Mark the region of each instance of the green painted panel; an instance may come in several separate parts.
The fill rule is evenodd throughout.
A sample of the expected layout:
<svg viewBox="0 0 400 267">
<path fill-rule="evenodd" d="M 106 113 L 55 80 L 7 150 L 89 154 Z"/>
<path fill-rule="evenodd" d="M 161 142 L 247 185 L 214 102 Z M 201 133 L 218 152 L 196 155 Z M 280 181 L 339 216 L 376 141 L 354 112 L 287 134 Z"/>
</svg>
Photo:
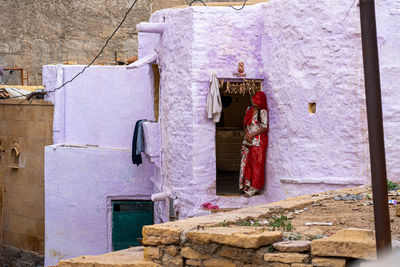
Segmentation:
<svg viewBox="0 0 400 267">
<path fill-rule="evenodd" d="M 111 204 L 113 209 L 112 216 L 113 223 L 112 230 L 112 242 L 114 251 L 128 248 L 132 246 L 138 246 L 140 245 L 136 238 L 142 238 L 142 227 L 146 225 L 150 225 L 154 223 L 153 216 L 153 202 L 149 201 L 116 201 Z"/>
</svg>

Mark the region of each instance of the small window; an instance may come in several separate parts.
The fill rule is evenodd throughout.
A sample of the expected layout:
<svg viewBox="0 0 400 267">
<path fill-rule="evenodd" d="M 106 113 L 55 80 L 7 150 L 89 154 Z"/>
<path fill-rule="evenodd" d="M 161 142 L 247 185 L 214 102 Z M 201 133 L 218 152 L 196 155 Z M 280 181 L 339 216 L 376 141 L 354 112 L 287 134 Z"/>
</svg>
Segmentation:
<svg viewBox="0 0 400 267">
<path fill-rule="evenodd" d="M 20 151 L 19 144 L 16 142 L 15 141 L 11 149 L 10 167 L 14 169 L 18 169 L 20 166 Z"/>
<path fill-rule="evenodd" d="M 309 113 L 314 114 L 316 113 L 316 103 L 309 103 L 308 105 L 308 109 Z"/>
</svg>

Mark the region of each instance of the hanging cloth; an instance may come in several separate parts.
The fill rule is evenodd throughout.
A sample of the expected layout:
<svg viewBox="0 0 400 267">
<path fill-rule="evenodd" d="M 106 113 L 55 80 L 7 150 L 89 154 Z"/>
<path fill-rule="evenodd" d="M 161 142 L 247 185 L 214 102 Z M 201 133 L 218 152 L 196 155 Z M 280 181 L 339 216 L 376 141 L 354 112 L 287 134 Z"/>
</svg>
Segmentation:
<svg viewBox="0 0 400 267">
<path fill-rule="evenodd" d="M 214 73 L 211 78 L 211 82 L 209 92 L 207 98 L 206 110 L 207 114 L 207 118 L 212 119 L 213 119 L 214 124 L 215 123 L 219 122 L 221 116 L 222 108 L 222 104 L 219 89 L 219 84 L 217 76 Z"/>
<path fill-rule="evenodd" d="M 143 128 L 142 123 L 147 120 L 140 120 L 136 122 L 133 136 L 132 145 L 132 163 L 137 165 L 138 166 L 143 163 L 142 162 L 141 152 L 145 152 L 144 151 Z"/>
</svg>

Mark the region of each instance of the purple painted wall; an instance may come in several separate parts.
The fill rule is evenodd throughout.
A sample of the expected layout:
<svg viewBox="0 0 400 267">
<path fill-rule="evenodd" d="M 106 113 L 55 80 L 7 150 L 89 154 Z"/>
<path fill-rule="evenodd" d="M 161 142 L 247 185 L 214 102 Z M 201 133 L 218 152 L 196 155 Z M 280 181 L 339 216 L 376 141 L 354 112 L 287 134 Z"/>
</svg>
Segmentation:
<svg viewBox="0 0 400 267">
<path fill-rule="evenodd" d="M 141 118 L 153 119 L 153 73 L 149 64 L 134 70 L 123 67 L 95 67 L 88 69 L 87 73 L 50 98 L 55 104 L 54 134 L 55 143 L 100 145 L 100 148 L 46 147 L 46 262 L 53 263 L 60 257 L 69 257 L 86 253 L 104 253 L 110 240 L 109 221 L 106 210 L 109 198 L 116 195 L 146 197 L 153 193 L 163 192 L 176 200 L 174 206 L 180 218 L 207 214 L 198 207 L 205 202 L 211 202 L 223 208 L 236 208 L 274 201 L 291 196 L 362 184 L 369 182 L 369 159 L 358 7 L 354 6 L 346 16 L 349 9 L 348 1 L 300 1 L 273 0 L 265 3 L 247 6 L 240 12 L 227 7 L 196 7 L 162 10 L 153 14 L 151 22 L 166 23 L 162 34 L 139 33 L 139 56 L 142 58 L 156 51 L 160 75 L 160 124 L 150 126 L 146 131 L 154 146 L 147 150 L 151 157 L 142 167 L 134 168 L 130 165 L 129 152 L 134 121 Z M 206 118 L 205 109 L 210 77 L 214 73 L 221 78 L 232 78 L 232 73 L 237 71 L 238 62 L 244 60 L 247 78 L 264 79 L 263 87 L 268 99 L 270 124 L 266 185 L 262 195 L 250 198 L 216 196 L 215 124 Z M 399 135 L 398 116 L 400 93 L 396 79 L 400 74 L 398 63 L 400 40 L 393 23 L 400 20 L 400 5 L 378 0 L 378 34 L 383 68 L 382 83 L 386 145 L 389 179 L 397 180 L 399 154 L 396 149 Z M 43 78 L 48 91 L 71 77 L 83 67 L 81 66 L 52 66 L 44 66 Z M 88 215 L 83 219 L 79 213 L 69 213 L 77 209 L 79 200 L 87 198 L 86 187 L 100 193 L 90 200 L 91 206 L 84 207 Z M 169 212 L 169 199 L 156 203 L 156 221 L 167 221 Z M 63 228 L 76 233 L 86 232 L 82 240 L 78 238 L 64 239 Z M 317 107 L 315 115 L 308 112 L 308 103 L 316 103 Z M 99 216 L 105 218 L 97 230 L 90 222 L 98 222 Z M 76 221 L 74 229 L 68 228 L 68 219 Z M 120 174 L 129 178 L 125 183 L 120 180 Z M 101 215 L 95 212 L 99 206 Z M 55 206 L 50 199 L 60 204 Z M 74 246 L 80 249 L 71 251 Z"/>
<path fill-rule="evenodd" d="M 147 65 L 140 69 L 127 71 L 125 67 L 101 67 L 97 66 L 89 69 L 72 84 L 68 85 L 54 95 L 50 95 L 56 109 L 54 121 L 55 145 L 46 147 L 45 158 L 45 265 L 55 265 L 61 259 L 69 258 L 85 254 L 101 254 L 111 251 L 111 200 L 132 199 L 149 199 L 154 190 L 152 181 L 156 175 L 154 165 L 144 156 L 142 166 L 134 166 L 131 161 L 131 146 L 134 124 L 139 119 L 154 119 L 152 71 Z M 44 66 L 43 71 L 44 83 L 49 91 L 57 84 L 57 66 Z M 83 66 L 59 66 L 59 83 L 68 80 L 80 70 Z M 86 144 L 99 147 L 85 146 Z"/>
<path fill-rule="evenodd" d="M 151 18 L 151 22 L 165 22 L 165 27 L 160 39 L 138 38 L 148 45 L 154 40 L 153 46 L 143 53 L 148 53 L 155 47 L 161 72 L 161 117 L 162 175 L 166 190 L 179 200 L 178 206 L 180 218 L 205 214 L 198 208 L 201 203 L 212 202 L 224 208 L 240 207 L 279 200 L 290 196 L 364 184 L 369 181 L 369 159 L 361 46 L 361 37 L 358 7 L 353 7 L 350 11 L 346 1 L 285 1 L 281 0 L 246 6 L 242 11 L 236 11 L 228 7 L 196 7 L 158 11 Z M 266 184 L 263 195 L 247 199 L 240 197 L 224 197 L 215 195 L 215 125 L 205 117 L 206 98 L 209 88 L 209 79 L 214 72 L 219 78 L 231 78 L 241 60 L 245 62 L 247 78 L 264 78 L 263 87 L 268 99 L 270 121 L 269 144 L 266 167 L 267 171 Z M 377 32 L 384 34 L 385 41 L 380 48 L 385 48 L 384 60 L 398 54 L 389 48 L 398 43 L 389 20 L 384 20 Z M 386 147 L 391 148 L 396 142 L 399 127 L 394 127 L 395 123 L 385 122 L 385 128 L 390 134 Z M 389 12 L 392 20 L 398 19 L 398 6 L 378 4 L 378 12 Z M 316 103 L 317 109 L 316 114 L 309 114 L 308 103 Z M 385 64 L 393 74 L 400 74 L 398 67 L 390 66 L 390 60 Z M 396 173 L 398 164 L 390 164 L 388 174 Z M 388 153 L 395 157 L 387 162 L 396 162 L 397 155 L 392 148 Z M 396 87 L 391 78 L 384 82 L 390 82 L 392 96 Z M 392 118 L 398 106 L 390 106 L 394 109 L 385 118 Z M 384 108 L 391 109 L 385 104 L 390 98 L 384 98 Z M 396 180 L 397 176 L 393 175 L 389 178 Z"/>
</svg>

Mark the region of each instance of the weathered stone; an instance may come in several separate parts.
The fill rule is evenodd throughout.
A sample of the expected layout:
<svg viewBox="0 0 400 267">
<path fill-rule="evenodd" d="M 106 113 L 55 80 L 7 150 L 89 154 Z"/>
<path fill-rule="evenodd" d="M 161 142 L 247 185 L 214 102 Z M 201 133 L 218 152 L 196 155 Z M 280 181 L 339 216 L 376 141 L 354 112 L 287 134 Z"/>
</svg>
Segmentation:
<svg viewBox="0 0 400 267">
<path fill-rule="evenodd" d="M 229 258 L 236 260 L 245 261 L 251 262 L 253 259 L 255 255 L 255 251 L 252 249 L 243 249 L 225 246 L 223 246 L 220 252 L 220 256 L 226 257 Z"/>
<path fill-rule="evenodd" d="M 178 244 L 180 240 L 180 238 L 181 230 L 172 228 L 173 227 L 166 227 L 162 225 L 150 225 L 148 226 L 144 226 L 142 230 L 143 234 L 143 238 L 142 243 L 145 245 L 159 245 L 163 244 L 167 245 L 172 244 Z"/>
<path fill-rule="evenodd" d="M 186 261 L 186 265 L 195 266 L 201 266 L 201 261 L 197 260 L 189 259 L 187 260 Z"/>
<path fill-rule="evenodd" d="M 269 263 L 259 264 L 247 264 L 242 266 L 245 267 L 263 267 L 261 266 L 270 267 L 290 267 L 294 265 L 284 263 L 276 262 L 267 262 Z"/>
<path fill-rule="evenodd" d="M 311 267 L 314 265 L 310 264 L 306 264 L 298 263 L 295 263 L 291 264 L 291 267 Z"/>
<path fill-rule="evenodd" d="M 191 259 L 195 259 L 199 260 L 204 259 L 208 259 L 212 256 L 207 254 L 202 254 L 196 251 L 189 247 L 185 247 L 181 249 L 181 256 L 185 258 Z"/>
<path fill-rule="evenodd" d="M 234 263 L 228 260 L 222 259 L 209 259 L 211 260 L 204 261 L 203 264 L 206 267 L 235 267 L 238 266 Z"/>
<path fill-rule="evenodd" d="M 371 230 L 357 229 L 344 229 L 346 230 L 341 230 L 331 237 L 315 240 L 312 241 L 311 250 L 312 254 L 318 256 L 327 256 L 346 257 L 366 259 L 372 259 L 376 258 L 376 246 L 375 241 L 374 234 Z"/>
<path fill-rule="evenodd" d="M 0 248 L 0 266 L 43 266 L 44 264 L 44 259 L 43 255 L 33 252 L 15 248 L 4 245 L 3 244 Z"/>
<path fill-rule="evenodd" d="M 165 252 L 172 256 L 176 256 L 179 252 L 179 248 L 177 246 L 171 245 L 172 246 L 168 246 L 165 248 Z"/>
<path fill-rule="evenodd" d="M 273 246 L 276 250 L 283 252 L 306 252 L 310 251 L 311 247 L 311 241 L 297 240 L 299 241 L 286 241 L 274 243 Z"/>
<path fill-rule="evenodd" d="M 178 256 L 177 257 L 173 257 L 168 254 L 164 254 L 163 258 L 162 259 L 163 266 L 172 267 L 182 267 L 183 265 L 183 261 L 182 257 Z"/>
<path fill-rule="evenodd" d="M 342 258 L 331 258 L 319 257 L 315 257 L 312 261 L 313 266 L 330 267 L 345 267 L 346 265 L 346 259 Z"/>
<path fill-rule="evenodd" d="M 105 266 L 133 267 L 156 267 L 161 266 L 153 262 L 149 261 L 145 261 L 143 257 L 143 247 L 137 247 L 118 251 L 101 255 L 93 256 L 82 256 L 75 258 L 60 261 L 57 267 L 66 267 L 77 266 L 82 267 Z"/>
<path fill-rule="evenodd" d="M 272 262 L 291 263 L 308 263 L 309 259 L 309 256 L 305 254 L 295 253 L 266 253 L 264 256 L 264 260 L 268 262 Z"/>
<path fill-rule="evenodd" d="M 253 264 L 262 265 L 264 262 L 264 254 L 270 252 L 270 247 L 263 247 L 259 249 L 258 249 L 255 254 L 252 262 Z"/>
<path fill-rule="evenodd" d="M 145 248 L 144 246 L 143 255 L 145 260 L 149 260 L 156 259 L 158 260 L 161 259 L 162 255 L 162 250 L 161 252 L 160 248 L 151 246 L 146 246 Z"/>
<path fill-rule="evenodd" d="M 209 254 L 211 255 L 215 253 L 222 245 L 214 243 L 208 244 L 201 244 L 193 243 L 194 242 L 190 243 L 190 247 L 196 251 L 202 254 Z"/>
<path fill-rule="evenodd" d="M 252 229 L 241 227 L 213 227 L 200 231 L 196 230 L 188 232 L 187 236 L 189 240 L 193 241 L 193 242 L 206 244 L 212 242 L 232 246 L 244 248 L 257 248 L 271 244 L 277 241 L 282 240 L 282 232 L 278 231 L 266 231 L 263 229 Z"/>
<path fill-rule="evenodd" d="M 400 206 L 396 206 L 396 216 L 400 217 Z"/>
</svg>

